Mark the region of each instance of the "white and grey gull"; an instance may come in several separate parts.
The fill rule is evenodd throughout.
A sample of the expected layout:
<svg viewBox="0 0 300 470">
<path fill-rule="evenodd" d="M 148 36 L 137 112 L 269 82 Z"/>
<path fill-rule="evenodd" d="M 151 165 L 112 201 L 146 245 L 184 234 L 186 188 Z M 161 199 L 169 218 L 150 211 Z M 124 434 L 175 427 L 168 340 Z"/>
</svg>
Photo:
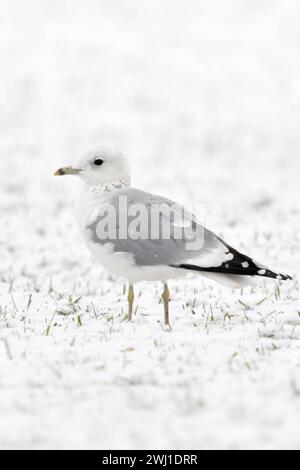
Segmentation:
<svg viewBox="0 0 300 470">
<path fill-rule="evenodd" d="M 290 276 L 276 273 L 233 248 L 211 231 L 200 224 L 194 216 L 172 201 L 160 196 L 131 187 L 130 167 L 127 158 L 116 148 L 105 145 L 101 145 L 81 157 L 75 165 L 59 169 L 54 175 L 75 175 L 81 178 L 85 184 L 77 206 L 78 222 L 86 243 L 95 260 L 112 273 L 127 280 L 129 284 L 128 295 L 128 320 L 132 320 L 134 300 L 134 284 L 140 281 L 160 281 L 164 284 L 163 296 L 165 324 L 169 326 L 169 297 L 168 280 L 178 278 L 192 272 L 208 277 L 224 285 L 237 288 L 252 284 L 255 276 L 289 281 Z M 146 214 L 147 237 L 141 233 L 141 218 L 137 221 L 137 206 L 145 219 Z M 201 245 L 191 248 L 191 236 L 195 233 L 201 234 Z M 181 208 L 184 215 L 178 237 L 178 221 L 176 217 Z M 162 210 L 162 206 L 171 210 Z"/>
</svg>

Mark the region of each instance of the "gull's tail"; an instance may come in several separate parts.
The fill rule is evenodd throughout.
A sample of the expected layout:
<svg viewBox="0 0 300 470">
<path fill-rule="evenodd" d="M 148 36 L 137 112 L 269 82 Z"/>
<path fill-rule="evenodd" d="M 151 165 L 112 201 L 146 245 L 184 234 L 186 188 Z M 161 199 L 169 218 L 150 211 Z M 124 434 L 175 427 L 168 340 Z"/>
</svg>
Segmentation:
<svg viewBox="0 0 300 470">
<path fill-rule="evenodd" d="M 223 284 L 233 287 L 239 287 L 251 284 L 253 284 L 253 277 L 257 276 L 270 278 L 280 280 L 290 280 L 293 278 L 286 274 L 277 273 L 256 262 L 246 255 L 240 253 L 236 250 L 228 245 L 226 245 L 229 254 L 233 256 L 232 260 L 226 261 L 219 266 L 209 267 L 202 267 L 198 265 L 184 263 L 176 266 L 178 268 L 196 272 L 201 272 L 203 275 Z"/>
<path fill-rule="evenodd" d="M 258 267 L 252 260 L 252 266 L 247 267 L 243 268 L 234 266 L 230 266 L 230 262 L 227 262 L 219 267 L 205 268 L 189 264 L 182 264 L 176 267 L 183 269 L 203 272 L 204 273 L 211 273 L 231 275 L 248 276 L 257 276 L 271 278 L 279 280 L 290 280 L 293 278 L 286 274 L 282 274 L 274 272 L 260 265 Z"/>
</svg>

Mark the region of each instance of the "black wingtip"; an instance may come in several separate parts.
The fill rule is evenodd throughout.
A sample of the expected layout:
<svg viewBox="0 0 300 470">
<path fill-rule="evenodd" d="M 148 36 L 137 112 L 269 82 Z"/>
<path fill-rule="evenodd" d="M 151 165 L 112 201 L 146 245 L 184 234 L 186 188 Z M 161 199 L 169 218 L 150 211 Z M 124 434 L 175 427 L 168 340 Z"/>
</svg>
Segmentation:
<svg viewBox="0 0 300 470">
<path fill-rule="evenodd" d="M 286 274 L 280 274 L 265 268 L 260 267 L 255 264 L 250 258 L 247 258 L 249 266 L 246 268 L 242 268 L 235 263 L 229 262 L 224 263 L 218 267 L 205 268 L 190 264 L 172 265 L 172 267 L 179 268 L 196 271 L 216 273 L 230 275 L 258 276 L 259 277 L 270 278 L 276 280 L 283 281 L 292 280 L 292 277 Z"/>
<path fill-rule="evenodd" d="M 280 280 L 286 281 L 289 280 L 293 280 L 293 279 L 290 275 L 284 274 L 278 274 L 277 279 Z"/>
</svg>

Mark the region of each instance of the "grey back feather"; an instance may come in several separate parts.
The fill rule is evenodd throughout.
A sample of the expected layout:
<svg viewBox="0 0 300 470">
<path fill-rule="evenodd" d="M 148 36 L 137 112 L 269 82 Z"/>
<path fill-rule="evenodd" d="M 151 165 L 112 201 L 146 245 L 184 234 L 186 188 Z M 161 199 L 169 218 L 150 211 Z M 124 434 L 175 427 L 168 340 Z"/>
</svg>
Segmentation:
<svg viewBox="0 0 300 470">
<path fill-rule="evenodd" d="M 203 259 L 203 266 L 212 265 L 219 265 L 225 260 L 225 254 L 228 250 L 225 244 L 212 232 L 204 228 L 191 213 L 185 212 L 184 208 L 165 198 L 132 188 L 128 188 L 106 193 L 105 203 L 99 207 L 99 213 L 87 228 L 91 232 L 92 242 L 101 244 L 112 243 L 114 252 L 120 252 L 132 254 L 137 265 L 141 266 L 170 265 L 175 266 L 194 261 L 199 265 Z M 148 235 L 154 231 L 158 237 L 155 239 L 149 237 L 132 239 L 131 233 L 128 233 L 128 226 L 137 219 L 137 215 L 130 214 L 132 208 L 142 205 L 148 216 L 148 225 L 147 229 Z M 113 237 L 105 237 L 99 228 L 104 216 L 106 205 L 113 205 L 117 218 L 112 222 L 115 226 L 115 232 Z M 120 201 L 126 197 L 128 213 L 128 221 L 125 238 L 124 235 L 124 227 L 120 227 Z M 179 218 L 184 214 L 184 226 L 178 225 L 176 218 L 176 211 Z M 197 249 L 189 249 L 195 246 L 196 238 L 200 236 Z M 169 232 L 169 236 L 166 240 L 164 234 Z"/>
</svg>

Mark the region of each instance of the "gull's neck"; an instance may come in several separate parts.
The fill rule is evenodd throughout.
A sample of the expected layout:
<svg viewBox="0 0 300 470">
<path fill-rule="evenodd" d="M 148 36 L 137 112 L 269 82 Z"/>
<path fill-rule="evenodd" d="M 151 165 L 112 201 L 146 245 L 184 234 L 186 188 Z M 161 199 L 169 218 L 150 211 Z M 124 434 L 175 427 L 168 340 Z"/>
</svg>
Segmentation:
<svg viewBox="0 0 300 470">
<path fill-rule="evenodd" d="M 105 192 L 110 192 L 116 190 L 130 187 L 130 178 L 126 178 L 118 180 L 107 183 L 103 183 L 98 185 L 92 185 L 86 186 L 86 190 L 92 197 L 92 195 L 96 195 Z"/>
<path fill-rule="evenodd" d="M 129 176 L 128 178 L 116 180 L 108 183 L 95 185 L 85 184 L 85 188 L 78 199 L 76 204 L 78 220 L 80 227 L 84 227 L 86 220 L 87 216 L 89 216 L 89 210 L 93 210 L 95 207 L 95 202 L 98 206 L 100 199 L 101 201 L 103 196 L 105 198 L 111 192 L 130 187 L 131 184 Z"/>
</svg>

